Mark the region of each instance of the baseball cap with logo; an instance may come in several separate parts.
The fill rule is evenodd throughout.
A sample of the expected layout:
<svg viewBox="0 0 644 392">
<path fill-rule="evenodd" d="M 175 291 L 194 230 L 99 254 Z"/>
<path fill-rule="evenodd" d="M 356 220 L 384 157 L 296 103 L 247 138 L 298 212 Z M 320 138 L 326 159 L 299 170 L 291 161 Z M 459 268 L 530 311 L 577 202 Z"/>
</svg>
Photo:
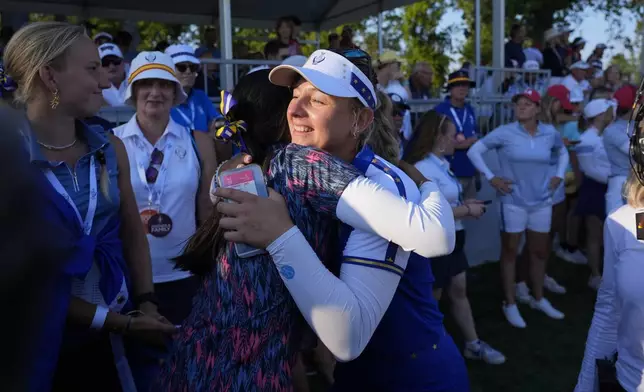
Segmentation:
<svg viewBox="0 0 644 392">
<path fill-rule="evenodd" d="M 587 63 L 584 61 L 579 61 L 571 65 L 570 70 L 577 69 L 587 70 L 591 68 L 591 66 Z"/>
<path fill-rule="evenodd" d="M 535 90 L 531 88 L 529 88 L 513 96 L 512 101 L 516 103 L 519 98 L 524 97 L 528 99 L 532 102 L 538 105 L 540 104 L 541 98 L 540 94 Z"/>
<path fill-rule="evenodd" d="M 374 86 L 367 76 L 355 65 L 345 57 L 332 51 L 326 50 L 318 50 L 312 53 L 303 67 L 288 65 L 279 65 L 270 72 L 269 79 L 272 83 L 279 86 L 290 87 L 297 81 L 297 77 L 300 76 L 309 82 L 316 88 L 326 94 L 337 97 L 356 98 L 366 107 L 375 110 L 377 102 Z"/>
<path fill-rule="evenodd" d="M 180 44 L 174 44 L 165 49 L 165 54 L 170 56 L 175 64 L 185 63 L 186 62 L 196 64 L 200 64 L 199 59 L 195 56 L 195 52 L 193 48 L 188 45 Z"/>
<path fill-rule="evenodd" d="M 571 111 L 575 109 L 574 108 L 571 103 L 570 98 L 570 93 L 568 89 L 563 85 L 554 85 L 549 87 L 546 94 L 551 97 L 555 98 L 561 103 L 561 107 L 565 110 Z"/>
<path fill-rule="evenodd" d="M 411 108 L 410 107 L 403 98 L 399 95 L 395 93 L 390 93 L 388 95 L 391 101 L 395 108 L 399 108 L 401 109 L 408 110 Z"/>
<path fill-rule="evenodd" d="M 523 69 L 528 70 L 538 70 L 540 69 L 540 65 L 538 61 L 534 60 L 526 60 L 523 65 Z"/>
<path fill-rule="evenodd" d="M 129 104 L 133 104 L 133 94 L 132 87 L 135 82 L 146 79 L 158 79 L 167 80 L 175 83 L 175 98 L 174 105 L 181 104 L 186 100 L 187 96 L 176 76 L 175 65 L 171 57 L 164 53 L 156 51 L 152 52 L 145 51 L 138 54 L 132 61 L 127 81 L 128 85 L 125 95 L 125 102 Z"/>
<path fill-rule="evenodd" d="M 112 43 L 104 43 L 98 47 L 99 55 L 101 60 L 106 57 L 109 56 L 114 56 L 123 59 L 123 55 L 120 49 L 116 44 Z"/>
<path fill-rule="evenodd" d="M 110 34 L 106 32 L 99 32 L 93 36 L 92 41 L 96 41 L 101 38 L 109 40 L 109 41 L 113 41 L 113 36 Z"/>
</svg>

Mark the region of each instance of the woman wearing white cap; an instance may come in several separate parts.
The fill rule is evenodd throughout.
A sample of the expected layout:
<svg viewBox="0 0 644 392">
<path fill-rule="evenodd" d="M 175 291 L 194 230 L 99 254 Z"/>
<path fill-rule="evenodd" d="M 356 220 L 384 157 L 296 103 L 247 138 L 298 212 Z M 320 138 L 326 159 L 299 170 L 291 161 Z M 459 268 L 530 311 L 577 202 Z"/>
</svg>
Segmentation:
<svg viewBox="0 0 644 392">
<path fill-rule="evenodd" d="M 222 116 L 203 90 L 193 88 L 201 66 L 200 60 L 195 55 L 194 49 L 188 45 L 176 44 L 168 47 L 164 52 L 171 57 L 174 63 L 177 77 L 188 98 L 173 108 L 171 112 L 171 117 L 175 122 L 192 130 L 209 133 L 213 127 L 214 120 Z"/>
<path fill-rule="evenodd" d="M 396 245 L 390 234 L 381 237 L 363 229 L 346 226 L 341 230 L 341 247 L 343 254 L 339 267 L 339 278 L 327 270 L 278 201 L 260 198 L 233 190 L 219 188 L 215 195 L 240 202 L 240 204 L 218 203 L 217 210 L 231 217 L 219 221 L 222 227 L 229 230 L 224 236 L 231 241 L 242 241 L 268 250 L 286 286 L 305 318 L 321 340 L 341 362 L 336 365 L 334 389 L 339 391 L 370 390 L 421 390 L 468 391 L 469 385 L 462 356 L 444 329 L 436 301 L 431 294 L 432 276 L 429 260 Z M 423 255 L 439 256 L 451 251 L 454 241 L 453 223 L 451 208 L 431 181 L 422 183 L 421 190 L 399 169 L 377 157 L 369 147 L 360 149 L 362 143 L 369 143 L 367 130 L 375 119 L 381 117 L 373 83 L 375 79 L 368 54 L 360 50 L 350 49 L 338 52 L 320 50 L 313 53 L 304 67 L 278 66 L 270 73 L 272 83 L 293 88 L 293 98 L 286 113 L 293 143 L 324 149 L 346 162 L 350 162 L 370 179 L 413 203 L 418 202 L 431 190 L 432 196 L 424 201 L 435 205 L 434 220 L 427 228 L 433 230 L 442 225 L 441 233 Z M 341 201 L 337 208 L 338 214 L 370 206 L 369 198 Z M 386 213 L 364 215 L 368 228 L 393 220 L 396 215 L 388 208 Z M 403 213 L 406 219 L 415 220 L 416 214 Z M 375 130 L 388 131 L 379 124 L 374 124 Z"/>
<path fill-rule="evenodd" d="M 603 222 L 606 216 L 605 196 L 611 168 L 602 140 L 602 133 L 614 118 L 612 103 L 605 99 L 596 99 L 591 101 L 584 107 L 583 114 L 579 121 L 579 128 L 582 132 L 580 139 L 581 143 L 576 147 L 576 154 L 578 158 L 580 169 L 584 176 L 579 192 L 579 199 L 576 210 L 577 215 L 584 217 L 586 222 L 588 264 L 591 271 L 591 276 L 588 284 L 592 289 L 597 289 L 601 281 L 600 262 L 601 264 L 602 232 Z"/>
<path fill-rule="evenodd" d="M 125 92 L 127 88 L 125 65 L 122 53 L 118 46 L 113 43 L 105 43 L 98 47 L 99 55 L 101 59 L 101 65 L 106 72 L 111 85 L 109 88 L 103 90 L 103 96 L 106 102 L 111 106 L 123 106 L 125 103 Z"/>
<path fill-rule="evenodd" d="M 642 282 L 644 278 L 644 187 L 644 151 L 642 143 L 642 106 L 637 104 L 633 118 L 635 124 L 631 138 L 633 167 L 629 173 L 629 178 L 625 186 L 626 204 L 613 212 L 606 218 L 603 236 L 604 241 L 603 276 L 598 292 L 593 318 L 588 334 L 583 361 L 574 392 L 599 392 L 598 380 L 611 391 L 644 391 L 644 331 L 642 327 L 644 318 L 644 295 Z M 601 366 L 602 376 L 598 374 Z"/>
<path fill-rule="evenodd" d="M 467 153 L 476 168 L 485 175 L 495 189 L 501 193 L 501 222 L 502 226 L 501 275 L 505 300 L 503 311 L 509 323 L 518 328 L 525 328 L 526 324 L 518 310 L 515 300 L 515 265 L 520 239 L 525 232 L 530 258 L 530 272 L 532 297 L 529 303 L 532 308 L 540 310 L 553 319 L 564 319 L 564 314 L 554 308 L 543 295 L 543 291 L 547 260 L 549 256 L 552 212 L 552 195 L 562 181 L 568 162 L 568 155 L 558 132 L 552 126 L 539 123 L 538 118 L 541 97 L 536 91 L 529 89 L 513 98 L 517 122 L 499 127 L 474 144 Z M 492 173 L 483 158 L 483 154 L 490 150 L 497 150 L 501 167 L 500 173 Z M 553 156 L 557 161 L 557 169 L 554 175 L 551 167 Z"/>
<path fill-rule="evenodd" d="M 133 61 L 125 97 L 126 102 L 136 108 L 136 113 L 128 123 L 114 129 L 114 134 L 123 141 L 130 160 L 131 180 L 135 194 L 142 224 L 146 231 L 152 259 L 153 280 L 159 305 L 174 324 L 180 324 L 190 311 L 191 300 L 198 282 L 186 272 L 175 270 L 172 259 L 180 254 L 185 241 L 195 232 L 198 222 L 204 221 L 211 211 L 208 189 L 215 166 L 214 146 L 211 137 L 178 124 L 170 116 L 171 108 L 186 100 L 186 95 L 175 73 L 174 63 L 169 55 L 159 52 L 141 52 Z"/>
</svg>

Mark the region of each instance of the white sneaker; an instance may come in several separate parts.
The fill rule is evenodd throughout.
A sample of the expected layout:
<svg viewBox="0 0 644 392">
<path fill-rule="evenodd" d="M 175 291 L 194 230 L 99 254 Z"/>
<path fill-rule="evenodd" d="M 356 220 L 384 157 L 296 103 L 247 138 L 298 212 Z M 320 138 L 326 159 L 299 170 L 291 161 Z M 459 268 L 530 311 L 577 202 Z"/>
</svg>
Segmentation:
<svg viewBox="0 0 644 392">
<path fill-rule="evenodd" d="M 526 324 L 524 320 L 520 314 L 518 308 L 516 304 L 507 305 L 503 304 L 502 308 L 505 316 L 508 322 L 512 325 L 517 328 L 526 328 Z"/>
<path fill-rule="evenodd" d="M 547 275 L 546 275 L 544 279 L 544 288 L 545 288 L 551 292 L 558 294 L 565 294 L 566 292 L 566 288 L 562 286 L 551 277 Z"/>
<path fill-rule="evenodd" d="M 551 318 L 559 320 L 564 318 L 564 314 L 558 310 L 554 308 L 551 304 L 546 298 L 542 298 L 540 301 L 534 300 L 529 305 L 534 309 L 541 311 Z"/>
<path fill-rule="evenodd" d="M 530 290 L 525 282 L 520 282 L 516 284 L 515 289 L 516 291 L 515 296 L 518 301 L 525 304 L 529 304 L 533 298 L 530 294 Z"/>
<path fill-rule="evenodd" d="M 602 277 L 600 276 L 592 276 L 589 278 L 588 285 L 589 287 L 597 291 L 601 283 Z"/>
<path fill-rule="evenodd" d="M 505 356 L 501 353 L 493 348 L 485 342 L 479 340 L 478 343 L 473 344 L 467 343 L 464 352 L 464 357 L 468 359 L 475 360 L 482 360 L 487 363 L 495 365 L 504 363 L 506 360 Z"/>
<path fill-rule="evenodd" d="M 579 264 L 577 260 L 573 258 L 572 253 L 571 253 L 567 251 L 562 248 L 561 248 L 555 251 L 555 253 L 557 257 L 566 261 L 573 264 Z"/>
</svg>

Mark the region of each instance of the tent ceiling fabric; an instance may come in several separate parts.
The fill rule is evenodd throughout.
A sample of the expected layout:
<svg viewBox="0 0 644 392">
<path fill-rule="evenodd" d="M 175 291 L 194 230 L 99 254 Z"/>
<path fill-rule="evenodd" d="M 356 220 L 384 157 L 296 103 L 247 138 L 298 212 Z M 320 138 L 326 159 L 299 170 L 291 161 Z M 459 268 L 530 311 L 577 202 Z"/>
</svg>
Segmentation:
<svg viewBox="0 0 644 392">
<path fill-rule="evenodd" d="M 32 12 L 128 20 L 149 20 L 170 23 L 218 24 L 218 0 L 47 0 L 0 0 L 0 11 L 17 12 Z M 297 15 L 303 22 L 305 30 L 328 29 L 344 23 L 356 22 L 368 16 L 377 14 L 380 9 L 386 10 L 414 3 L 414 0 L 383 0 L 380 5 L 378 0 L 320 0 L 296 1 L 278 0 L 274 1 L 258 0 L 231 0 L 232 21 L 234 26 L 244 27 L 273 28 L 277 17 L 288 15 Z"/>
</svg>

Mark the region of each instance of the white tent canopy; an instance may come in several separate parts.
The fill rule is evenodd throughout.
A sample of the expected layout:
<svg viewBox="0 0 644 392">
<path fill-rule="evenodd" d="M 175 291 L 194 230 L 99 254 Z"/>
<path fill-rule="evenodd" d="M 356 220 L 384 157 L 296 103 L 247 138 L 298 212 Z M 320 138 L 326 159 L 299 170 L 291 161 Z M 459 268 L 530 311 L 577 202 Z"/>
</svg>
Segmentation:
<svg viewBox="0 0 644 392">
<path fill-rule="evenodd" d="M 93 0 L 0 0 L 0 11 L 15 12 L 28 12 L 95 17 L 124 20 L 148 20 L 168 23 L 189 24 L 219 24 L 218 0 L 212 0 Z M 414 3 L 414 0 L 318 0 L 296 1 L 233 0 L 231 2 L 232 25 L 242 27 L 273 28 L 278 17 L 289 15 L 296 15 L 302 20 L 304 30 L 325 30 L 344 23 L 355 22 L 379 12 Z"/>
</svg>

